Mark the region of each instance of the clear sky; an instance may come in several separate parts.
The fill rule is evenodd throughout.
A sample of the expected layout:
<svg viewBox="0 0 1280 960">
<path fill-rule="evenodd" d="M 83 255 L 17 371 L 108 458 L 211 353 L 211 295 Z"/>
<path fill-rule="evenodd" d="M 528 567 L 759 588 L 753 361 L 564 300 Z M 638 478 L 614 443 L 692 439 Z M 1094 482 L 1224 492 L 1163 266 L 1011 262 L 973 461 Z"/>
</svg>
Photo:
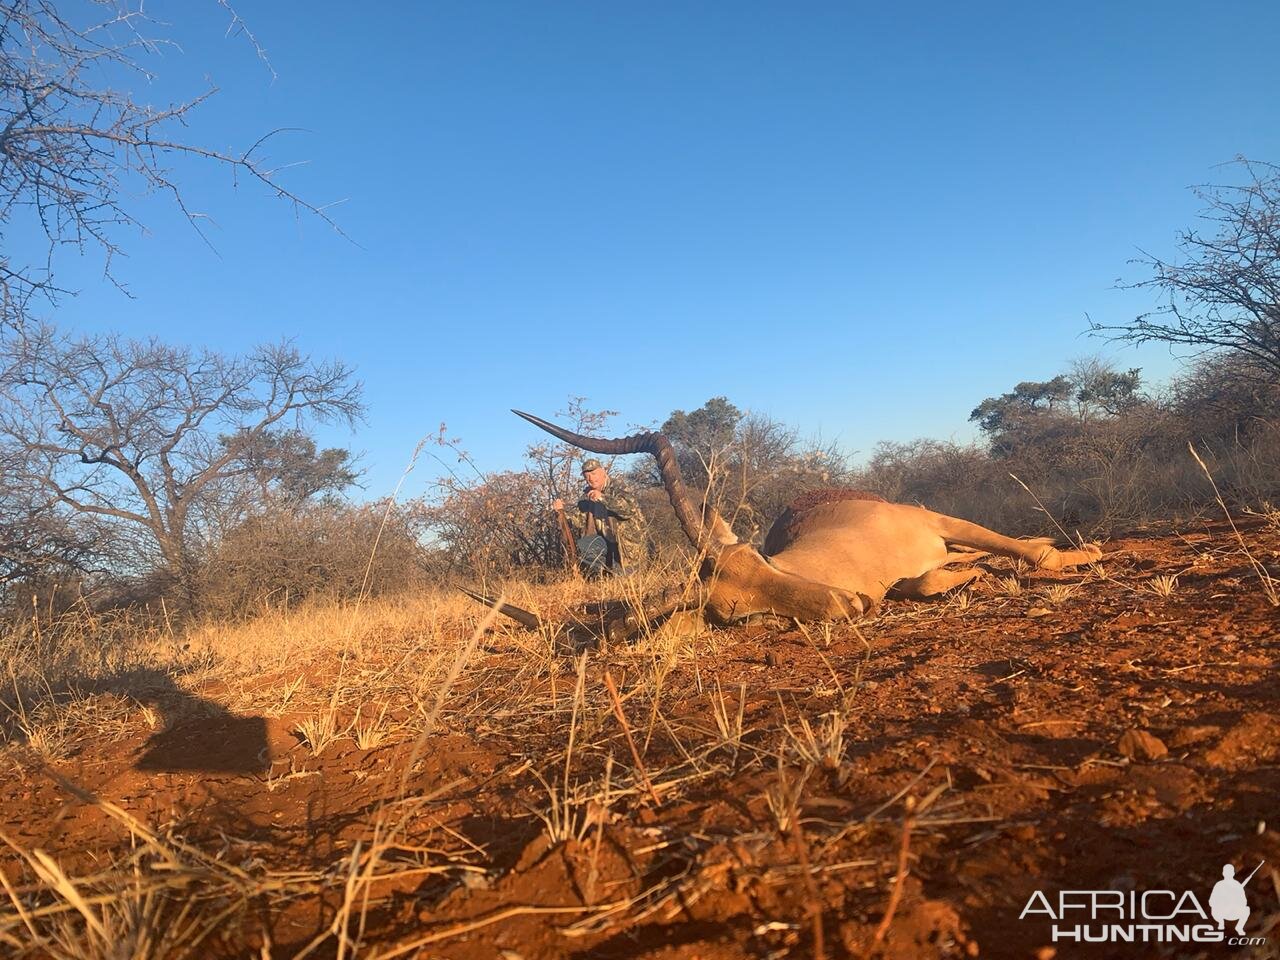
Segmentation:
<svg viewBox="0 0 1280 960">
<path fill-rule="evenodd" d="M 1186 187 L 1224 175 L 1215 166 L 1238 155 L 1280 160 L 1280 3 L 1256 2 L 1071 3 L 453 2 L 378 3 L 236 0 L 279 75 L 274 79 L 242 38 L 225 36 L 226 15 L 214 1 L 147 3 L 182 45 L 150 61 L 158 77 L 142 96 L 164 103 L 216 84 L 222 91 L 192 118 L 191 136 L 212 146 L 243 146 L 273 127 L 303 127 L 269 146 L 286 182 L 315 202 L 346 201 L 332 211 L 353 243 L 214 169 L 182 166 L 192 205 L 213 215 L 213 253 L 160 198 L 139 201 L 148 234 L 127 239 L 128 260 L 116 265 L 132 300 L 101 281 L 101 259 L 59 255 L 59 278 L 82 291 L 53 313 L 65 326 L 161 337 L 233 351 L 289 335 L 307 352 L 347 359 L 367 386 L 368 423 L 323 438 L 364 453 L 369 496 L 390 492 L 417 441 L 445 421 L 486 470 L 515 466 L 535 430 L 506 411 L 514 406 L 550 416 L 571 394 L 621 412 L 620 425 L 656 422 L 718 394 L 866 454 L 880 440 L 971 437 L 967 414 L 982 398 L 1061 371 L 1070 358 L 1100 351 L 1162 379 L 1177 367 L 1165 350 L 1123 351 L 1083 336 L 1087 319 L 1117 323 L 1152 305 L 1151 294 L 1115 289 L 1116 281 L 1142 279 L 1137 248 L 1167 255 L 1200 206 Z M 424 461 L 404 488 L 418 494 L 438 468 Z"/>
</svg>

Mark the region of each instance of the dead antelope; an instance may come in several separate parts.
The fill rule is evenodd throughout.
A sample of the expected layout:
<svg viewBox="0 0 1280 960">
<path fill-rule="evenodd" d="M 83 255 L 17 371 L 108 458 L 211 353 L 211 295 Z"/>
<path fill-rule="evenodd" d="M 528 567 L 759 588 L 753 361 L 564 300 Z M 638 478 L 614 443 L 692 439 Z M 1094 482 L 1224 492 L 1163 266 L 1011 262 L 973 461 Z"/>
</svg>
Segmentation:
<svg viewBox="0 0 1280 960">
<path fill-rule="evenodd" d="M 527 413 L 512 411 L 556 437 L 592 453 L 611 455 L 646 453 L 655 457 L 670 502 L 685 534 L 703 559 L 698 573 L 703 586 L 701 608 L 708 622 L 723 626 L 761 613 L 807 621 L 846 619 L 874 614 L 885 597 L 920 600 L 936 597 L 981 577 L 984 572 L 971 563 L 991 554 L 1019 559 L 1034 567 L 1056 570 L 1096 561 L 1102 555 L 1097 545 L 1058 548 L 1051 538 L 1013 539 L 975 524 L 915 506 L 891 503 L 874 494 L 849 489 L 821 490 L 800 497 L 771 525 L 761 550 L 740 542 L 716 510 L 696 508 L 685 486 L 671 444 L 660 433 L 644 433 L 617 439 L 586 437 Z"/>
</svg>

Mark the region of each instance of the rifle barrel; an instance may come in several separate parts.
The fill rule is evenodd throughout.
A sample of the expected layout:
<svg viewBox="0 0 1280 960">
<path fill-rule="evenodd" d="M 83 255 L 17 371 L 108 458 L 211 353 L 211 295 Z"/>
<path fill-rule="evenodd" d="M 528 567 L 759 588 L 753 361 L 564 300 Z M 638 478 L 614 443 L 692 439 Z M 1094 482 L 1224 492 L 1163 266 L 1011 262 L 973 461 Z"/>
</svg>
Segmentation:
<svg viewBox="0 0 1280 960">
<path fill-rule="evenodd" d="M 1266 861 L 1262 860 L 1258 865 L 1241 884 L 1242 887 L 1248 884 L 1248 883 Z"/>
</svg>

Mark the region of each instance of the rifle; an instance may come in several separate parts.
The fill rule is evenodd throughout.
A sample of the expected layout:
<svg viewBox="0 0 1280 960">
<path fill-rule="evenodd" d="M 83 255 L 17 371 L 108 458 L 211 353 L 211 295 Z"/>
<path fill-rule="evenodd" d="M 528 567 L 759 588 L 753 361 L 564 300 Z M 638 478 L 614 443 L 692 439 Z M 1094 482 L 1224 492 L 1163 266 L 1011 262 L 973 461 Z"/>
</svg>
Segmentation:
<svg viewBox="0 0 1280 960">
<path fill-rule="evenodd" d="M 621 539 L 616 518 L 611 515 L 608 519 L 609 528 L 612 536 L 612 546 L 617 560 L 618 572 L 625 570 L 624 560 L 621 549 Z"/>
<path fill-rule="evenodd" d="M 1244 880 L 1241 884 L 1242 889 L 1249 882 L 1266 861 L 1262 860 L 1258 865 Z"/>
<path fill-rule="evenodd" d="M 555 511 L 557 515 L 558 523 L 565 551 L 566 562 L 577 578 L 581 576 L 575 540 L 563 509 L 563 507 Z"/>
</svg>

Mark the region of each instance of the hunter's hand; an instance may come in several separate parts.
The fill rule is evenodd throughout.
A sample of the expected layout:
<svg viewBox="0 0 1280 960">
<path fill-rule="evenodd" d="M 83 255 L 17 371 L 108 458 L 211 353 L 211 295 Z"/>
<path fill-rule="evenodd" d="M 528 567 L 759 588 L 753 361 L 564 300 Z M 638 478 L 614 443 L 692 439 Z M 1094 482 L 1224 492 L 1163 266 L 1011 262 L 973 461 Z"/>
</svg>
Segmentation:
<svg viewBox="0 0 1280 960">
<path fill-rule="evenodd" d="M 552 509 L 556 512 L 563 512 L 564 508 L 564 502 L 562 498 L 557 498 L 552 501 Z"/>
<path fill-rule="evenodd" d="M 590 489 L 586 494 L 587 499 L 598 502 L 603 500 L 603 495 L 601 491 L 594 489 Z"/>
</svg>

